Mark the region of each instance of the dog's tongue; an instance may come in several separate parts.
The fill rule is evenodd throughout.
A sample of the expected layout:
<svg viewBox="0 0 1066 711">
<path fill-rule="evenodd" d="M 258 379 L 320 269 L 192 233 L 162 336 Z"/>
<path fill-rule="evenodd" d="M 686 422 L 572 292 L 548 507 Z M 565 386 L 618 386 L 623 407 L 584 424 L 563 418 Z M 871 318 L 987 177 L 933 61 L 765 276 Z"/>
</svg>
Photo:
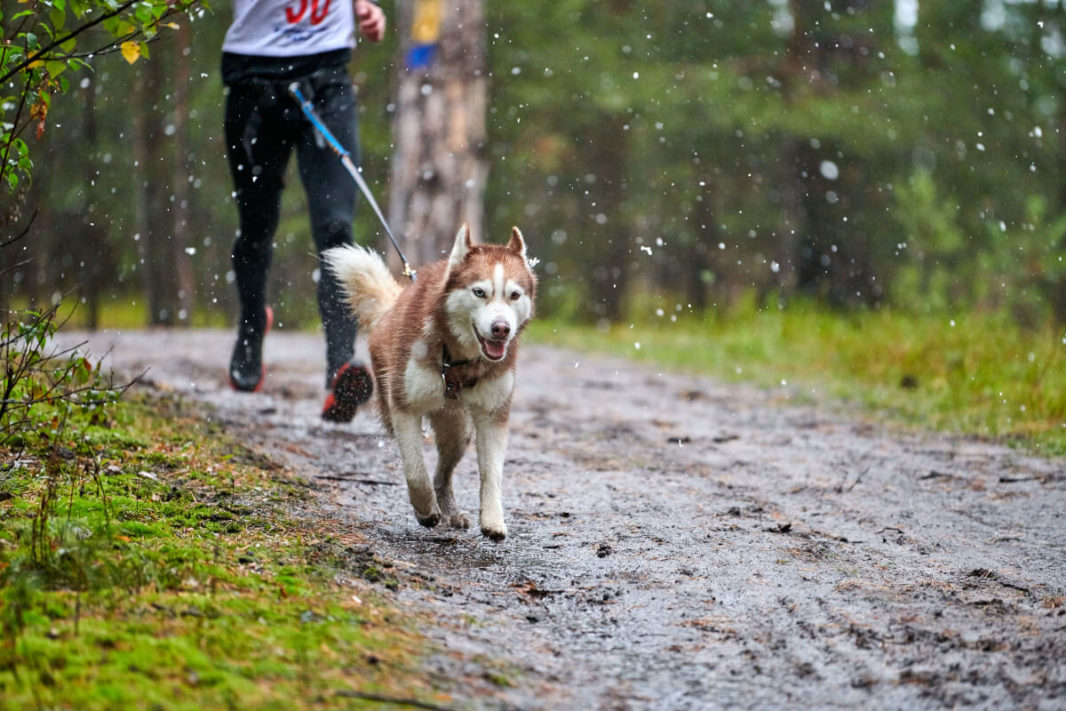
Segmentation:
<svg viewBox="0 0 1066 711">
<path fill-rule="evenodd" d="M 502 358 L 506 351 L 506 341 L 485 340 L 483 343 L 483 350 L 486 356 L 494 360 L 498 360 Z"/>
</svg>

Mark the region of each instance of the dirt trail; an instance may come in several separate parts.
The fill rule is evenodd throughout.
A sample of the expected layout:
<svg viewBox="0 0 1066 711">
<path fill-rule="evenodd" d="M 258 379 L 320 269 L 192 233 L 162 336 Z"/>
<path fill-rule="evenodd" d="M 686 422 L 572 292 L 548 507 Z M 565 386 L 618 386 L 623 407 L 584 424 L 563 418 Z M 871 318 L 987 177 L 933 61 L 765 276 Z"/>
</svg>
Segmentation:
<svg viewBox="0 0 1066 711">
<path fill-rule="evenodd" d="M 630 708 L 809 707 L 936 708 L 957 706 L 1063 708 L 1066 697 L 1066 461 L 1033 459 L 1000 446 L 938 435 L 902 433 L 829 408 L 794 404 L 786 390 L 763 391 L 545 348 L 523 350 L 505 477 L 505 506 L 510 537 L 498 545 L 476 533 L 420 529 L 406 500 L 397 450 L 368 411 L 345 427 L 320 423 L 322 342 L 316 335 L 275 333 L 267 341 L 268 378 L 263 394 L 232 394 L 222 380 L 232 341 L 229 332 L 106 332 L 91 336 L 91 349 L 124 374 L 151 368 L 147 381 L 213 405 L 218 420 L 316 484 L 324 512 L 345 517 L 379 557 L 393 562 L 401 577 L 399 600 L 435 612 L 441 624 L 425 633 L 447 650 L 428 661 L 433 673 L 465 679 L 455 690 L 461 706 L 476 708 Z M 460 466 L 456 491 L 461 508 L 477 513 L 474 452 Z"/>
</svg>

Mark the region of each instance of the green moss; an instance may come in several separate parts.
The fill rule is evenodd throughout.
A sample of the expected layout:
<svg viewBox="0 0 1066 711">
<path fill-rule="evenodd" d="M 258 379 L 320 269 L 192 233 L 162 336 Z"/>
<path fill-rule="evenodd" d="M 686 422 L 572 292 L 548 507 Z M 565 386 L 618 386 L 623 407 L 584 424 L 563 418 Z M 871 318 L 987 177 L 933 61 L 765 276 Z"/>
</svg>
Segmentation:
<svg viewBox="0 0 1066 711">
<path fill-rule="evenodd" d="M 276 510 L 292 510 L 302 493 L 269 463 L 243 449 L 172 400 L 133 400 L 117 405 L 108 423 L 70 422 L 88 444 L 86 451 L 48 468 L 48 444 L 22 452 L 0 481 L 0 568 L 0 700 L 3 708 L 149 708 L 172 709 L 233 708 L 347 708 L 337 691 L 354 688 L 371 693 L 440 700 L 414 664 L 425 648 L 412 620 L 388 605 L 386 587 L 362 583 L 357 591 L 334 583 L 349 553 L 332 534 L 338 527 L 329 521 L 307 522 Z"/>
</svg>

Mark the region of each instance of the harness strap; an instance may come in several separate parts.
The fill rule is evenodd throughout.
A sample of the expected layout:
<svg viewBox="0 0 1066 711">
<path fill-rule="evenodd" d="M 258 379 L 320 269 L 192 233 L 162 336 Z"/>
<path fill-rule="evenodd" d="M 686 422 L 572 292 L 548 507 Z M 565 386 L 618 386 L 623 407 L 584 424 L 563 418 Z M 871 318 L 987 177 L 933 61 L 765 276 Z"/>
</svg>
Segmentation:
<svg viewBox="0 0 1066 711">
<path fill-rule="evenodd" d="M 446 344 L 442 348 L 441 375 L 445 389 L 445 397 L 449 399 L 458 399 L 463 388 L 472 388 L 478 383 L 478 377 L 463 379 L 461 368 L 474 364 L 477 360 L 468 360 L 453 362 Z"/>
<path fill-rule="evenodd" d="M 264 113 L 277 107 L 287 95 L 292 81 L 264 76 L 251 76 L 241 80 L 241 84 L 255 88 L 255 102 L 246 120 L 242 137 L 242 143 L 248 162 L 249 168 L 254 174 L 257 169 L 253 148 L 258 139 L 264 119 Z M 337 77 L 338 68 L 333 67 L 321 67 L 297 83 L 301 90 L 306 96 L 308 101 L 312 101 L 317 89 Z M 315 133 L 317 147 L 324 148 L 326 143 L 321 133 Z M 289 117 L 290 107 L 284 106 L 285 118 Z"/>
</svg>

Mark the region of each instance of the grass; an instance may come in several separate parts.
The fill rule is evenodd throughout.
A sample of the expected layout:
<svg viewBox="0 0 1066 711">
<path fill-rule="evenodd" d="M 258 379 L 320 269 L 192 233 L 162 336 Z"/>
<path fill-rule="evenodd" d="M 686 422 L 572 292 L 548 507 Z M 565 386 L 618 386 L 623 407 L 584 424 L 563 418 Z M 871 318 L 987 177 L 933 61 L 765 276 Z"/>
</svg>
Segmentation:
<svg viewBox="0 0 1066 711">
<path fill-rule="evenodd" d="M 50 447 L 57 434 L 28 433 L 17 449 L 0 450 L 0 708 L 163 709 L 244 708 L 324 709 L 357 707 L 368 698 L 419 699 L 427 703 L 448 703 L 448 695 L 433 689 L 418 664 L 427 647 L 416 631 L 421 622 L 390 603 L 391 565 L 372 557 L 356 535 L 337 522 L 301 518 L 296 512 L 307 495 L 303 484 L 246 450 L 177 401 L 152 398 L 117 403 L 107 419 L 71 417 L 64 435 L 74 449 Z"/>
<path fill-rule="evenodd" d="M 147 308 L 142 296 L 138 295 L 127 299 L 115 298 L 102 301 L 100 305 L 98 328 L 116 330 L 135 330 L 147 328 L 149 323 Z M 84 329 L 89 327 L 89 312 L 75 296 L 68 296 L 61 300 L 56 319 L 63 322 L 65 329 Z M 236 322 L 218 309 L 197 309 L 190 314 L 188 321 L 180 323 L 177 327 L 200 328 L 231 328 Z M 24 299 L 15 298 L 10 305 L 10 310 L 15 313 L 24 310 L 30 306 Z"/>
<path fill-rule="evenodd" d="M 950 432 L 1005 440 L 1048 455 L 1066 455 L 1066 332 L 1051 328 L 1024 330 L 1003 314 L 966 314 L 953 317 L 903 314 L 887 310 L 842 314 L 802 305 L 764 311 L 747 304 L 723 316 L 668 315 L 603 329 L 542 321 L 532 323 L 529 336 L 536 341 L 587 352 L 609 354 L 657 364 L 665 368 L 710 375 L 734 382 L 749 381 L 765 387 L 788 386 L 788 392 L 855 401 L 873 411 L 906 423 Z"/>
</svg>

